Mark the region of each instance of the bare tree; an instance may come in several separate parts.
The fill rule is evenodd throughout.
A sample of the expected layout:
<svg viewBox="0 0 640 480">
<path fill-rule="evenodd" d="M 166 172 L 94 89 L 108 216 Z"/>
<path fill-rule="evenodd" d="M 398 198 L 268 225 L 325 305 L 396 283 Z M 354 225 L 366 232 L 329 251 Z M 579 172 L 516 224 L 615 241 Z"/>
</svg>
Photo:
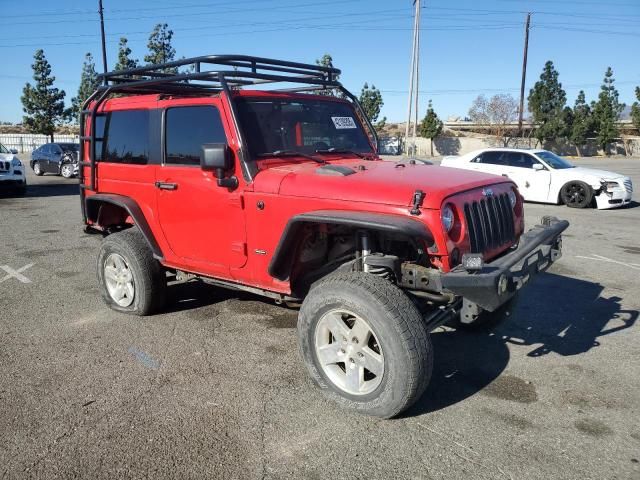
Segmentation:
<svg viewBox="0 0 640 480">
<path fill-rule="evenodd" d="M 509 128 L 509 124 L 517 120 L 518 104 L 515 98 L 509 94 L 497 94 L 488 99 L 483 95 L 479 95 L 473 102 L 469 112 L 469 116 L 472 122 L 487 126 L 491 134 L 499 138 L 502 142 L 504 146 L 508 145 L 510 139 L 507 135 Z"/>
</svg>

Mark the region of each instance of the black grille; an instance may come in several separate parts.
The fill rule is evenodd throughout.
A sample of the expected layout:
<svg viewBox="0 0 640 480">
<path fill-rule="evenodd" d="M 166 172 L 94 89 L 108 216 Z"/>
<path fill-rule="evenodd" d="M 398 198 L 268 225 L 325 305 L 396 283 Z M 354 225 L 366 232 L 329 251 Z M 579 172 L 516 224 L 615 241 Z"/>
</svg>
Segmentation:
<svg viewBox="0 0 640 480">
<path fill-rule="evenodd" d="M 1 162 L 0 160 L 0 170 L 9 170 L 10 166 L 10 162 Z"/>
<path fill-rule="evenodd" d="M 487 250 L 497 248 L 515 240 L 515 233 L 513 213 L 508 194 L 504 194 L 464 204 L 464 213 L 471 246 L 471 253 L 482 253 Z"/>
</svg>

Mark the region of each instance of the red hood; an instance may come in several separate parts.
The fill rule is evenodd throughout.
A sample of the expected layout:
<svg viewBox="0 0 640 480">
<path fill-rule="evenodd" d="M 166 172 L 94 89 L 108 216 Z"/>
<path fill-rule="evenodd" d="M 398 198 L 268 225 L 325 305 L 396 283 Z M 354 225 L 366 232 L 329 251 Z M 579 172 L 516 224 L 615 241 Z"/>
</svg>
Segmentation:
<svg viewBox="0 0 640 480">
<path fill-rule="evenodd" d="M 406 164 L 402 168 L 393 161 L 339 160 L 330 163 L 354 169 L 355 173 L 348 175 L 324 175 L 317 172 L 322 165 L 313 162 L 289 163 L 284 165 L 265 167 L 255 177 L 255 191 L 298 197 L 332 199 L 353 202 L 363 202 L 402 206 L 410 205 L 414 191 L 420 189 L 426 193 L 422 208 L 438 209 L 445 198 L 455 193 L 493 184 L 510 182 L 503 177 L 471 171 L 423 164 Z M 365 170 L 358 170 L 359 166 L 364 166 Z"/>
</svg>

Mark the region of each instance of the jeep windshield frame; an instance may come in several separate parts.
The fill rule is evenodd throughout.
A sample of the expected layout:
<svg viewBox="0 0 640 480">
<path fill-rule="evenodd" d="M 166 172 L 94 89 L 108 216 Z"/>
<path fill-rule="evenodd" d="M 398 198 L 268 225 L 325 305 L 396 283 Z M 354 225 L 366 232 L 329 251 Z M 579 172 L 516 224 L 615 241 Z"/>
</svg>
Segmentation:
<svg viewBox="0 0 640 480">
<path fill-rule="evenodd" d="M 235 101 L 238 111 L 238 120 L 247 138 L 247 147 L 251 161 L 256 161 L 269 156 L 278 157 L 273 152 L 298 152 L 302 156 L 309 158 L 315 154 L 322 155 L 342 152 L 352 154 L 361 158 L 368 155 L 374 155 L 375 151 L 357 114 L 349 103 L 333 97 L 322 97 L 316 96 L 305 98 L 301 95 L 290 97 L 279 96 L 273 97 L 263 95 L 258 97 L 248 96 L 237 97 Z"/>
<path fill-rule="evenodd" d="M 80 131 L 79 176 L 82 198 L 86 190 L 96 191 L 96 145 L 100 140 L 96 140 L 96 119 L 100 114 L 103 103 L 113 95 L 136 95 L 151 94 L 194 97 L 221 96 L 228 103 L 238 144 L 238 153 L 243 177 L 247 183 L 251 183 L 257 171 L 257 163 L 251 159 L 247 147 L 247 138 L 239 121 L 236 101 L 244 95 L 237 95 L 238 91 L 258 87 L 264 91 L 279 93 L 309 93 L 340 94 L 344 101 L 351 104 L 356 113 L 360 124 L 365 126 L 374 153 L 378 151 L 378 139 L 374 128 L 356 97 L 337 80 L 342 71 L 333 67 L 243 55 L 208 55 L 99 74 L 97 79 L 102 83 L 84 102 L 79 117 Z M 85 183 L 83 166 L 90 167 L 90 179 Z M 85 157 L 85 146 L 88 142 L 89 161 Z M 271 88 L 275 84 L 284 85 L 284 88 Z M 85 134 L 89 123 L 89 135 Z"/>
</svg>

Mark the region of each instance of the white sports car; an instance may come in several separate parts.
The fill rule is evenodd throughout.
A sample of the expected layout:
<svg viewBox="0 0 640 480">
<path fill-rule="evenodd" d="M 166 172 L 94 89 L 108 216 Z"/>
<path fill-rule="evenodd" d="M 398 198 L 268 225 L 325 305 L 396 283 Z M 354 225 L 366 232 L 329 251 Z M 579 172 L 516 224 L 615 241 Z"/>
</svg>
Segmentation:
<svg viewBox="0 0 640 480">
<path fill-rule="evenodd" d="M 629 204 L 632 197 L 632 183 L 630 178 L 613 172 L 583 167 L 576 167 L 563 158 L 549 151 L 538 149 L 489 148 L 475 151 L 461 156 L 452 156 L 444 157 L 441 163 L 442 166 L 480 171 L 508 177 L 516 183 L 523 198 L 527 201 L 560 204 L 575 208 L 586 208 L 594 203 L 598 209 L 607 209 Z"/>
</svg>

